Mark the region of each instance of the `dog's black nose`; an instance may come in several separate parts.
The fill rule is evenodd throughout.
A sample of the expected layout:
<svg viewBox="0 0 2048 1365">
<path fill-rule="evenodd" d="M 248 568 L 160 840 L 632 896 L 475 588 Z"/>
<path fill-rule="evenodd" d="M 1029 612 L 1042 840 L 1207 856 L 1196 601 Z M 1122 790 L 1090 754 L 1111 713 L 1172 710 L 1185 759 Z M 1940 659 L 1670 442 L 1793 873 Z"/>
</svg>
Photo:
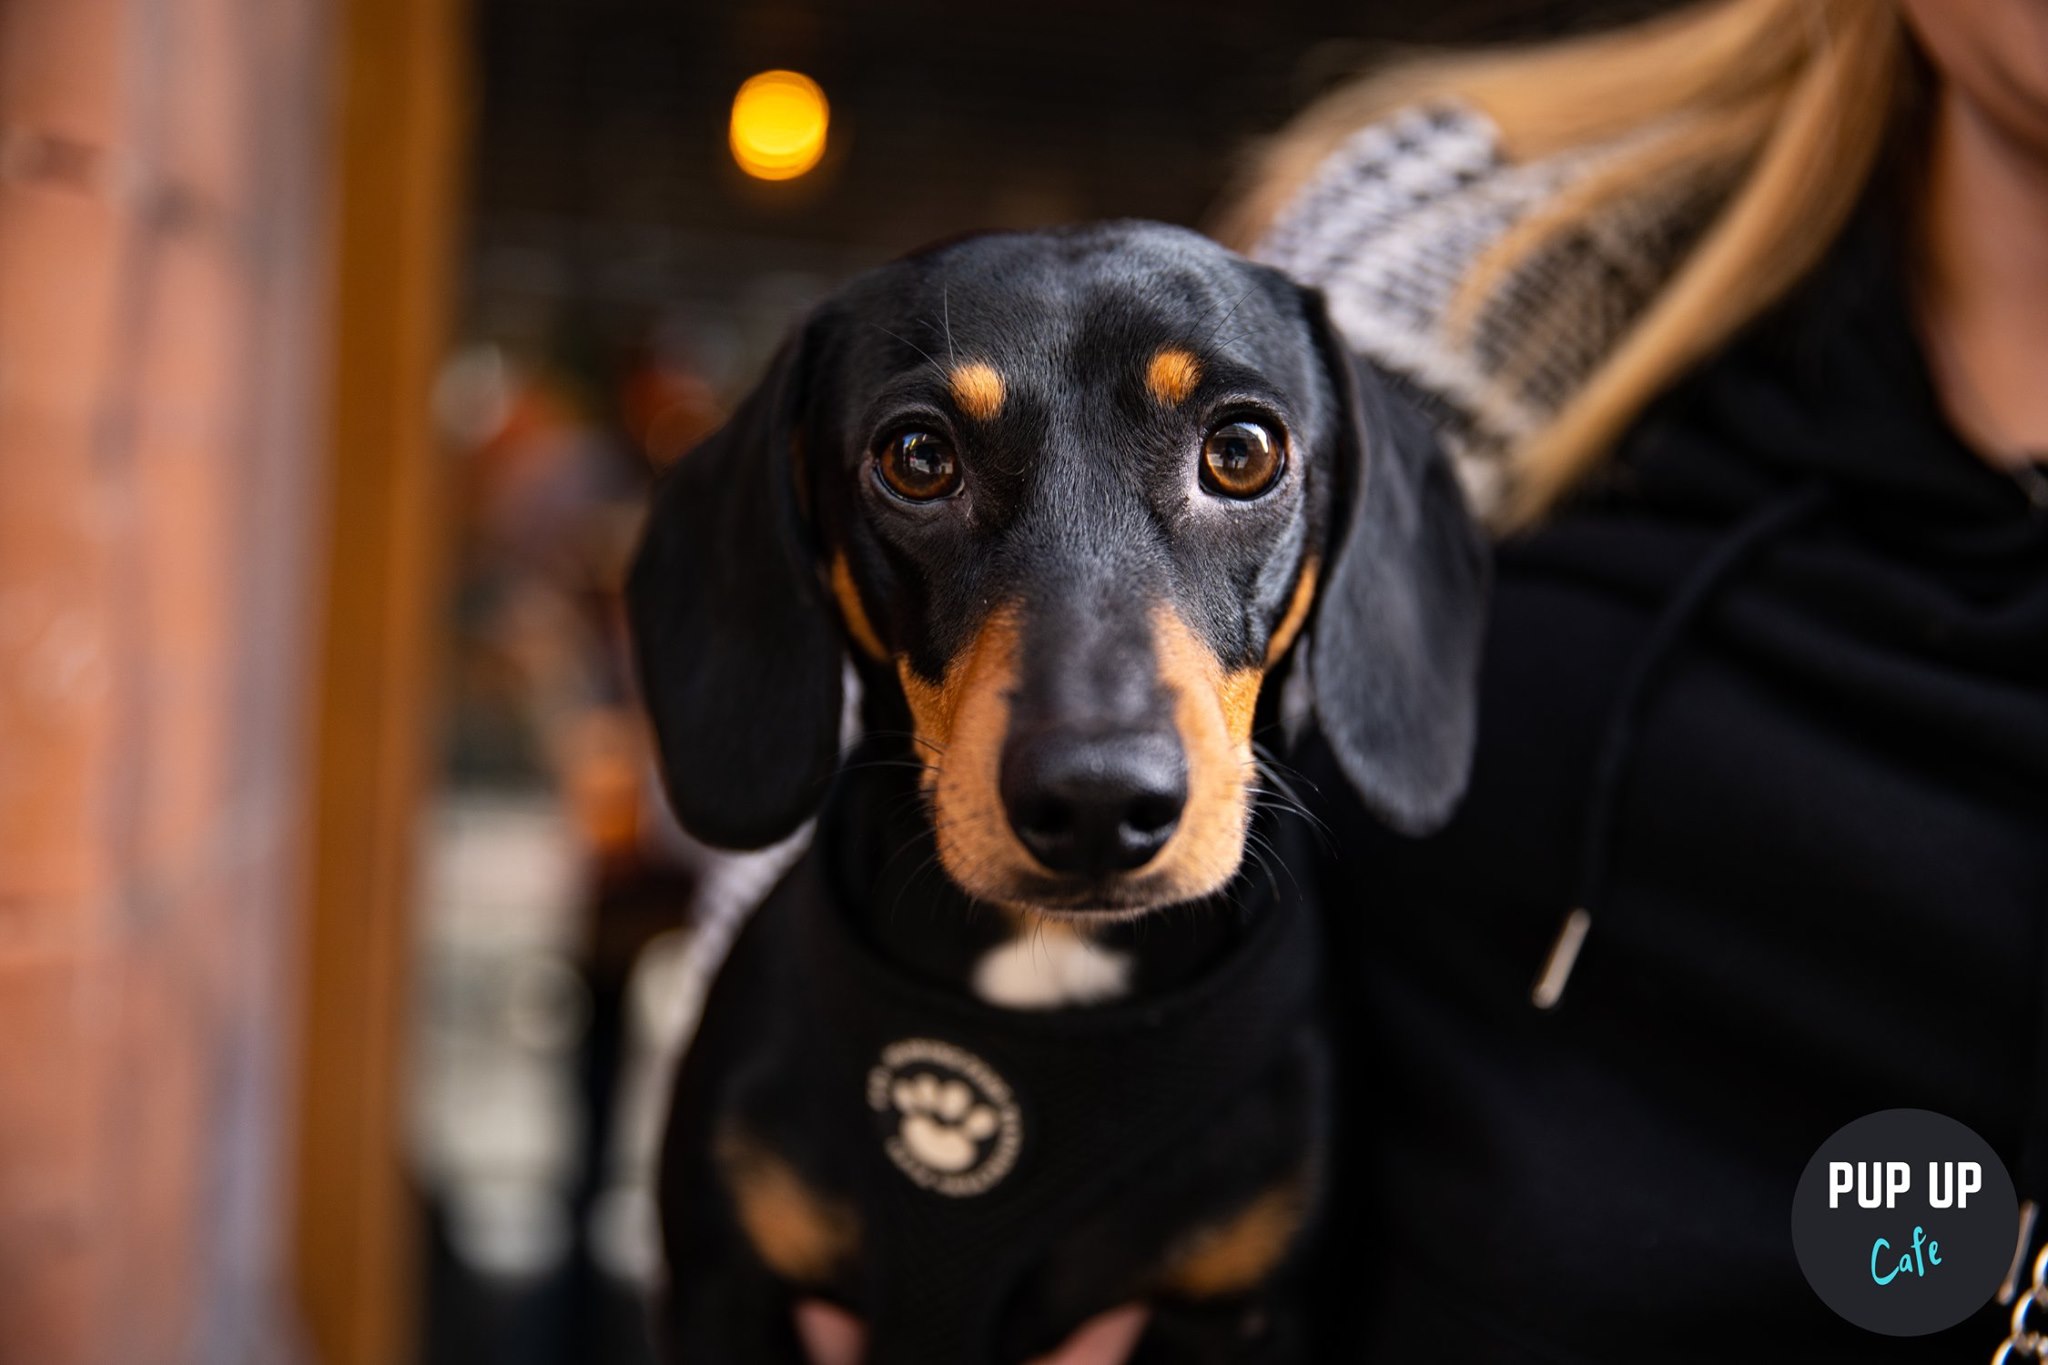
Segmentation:
<svg viewBox="0 0 2048 1365">
<path fill-rule="evenodd" d="M 1010 824 L 1021 842 L 1047 868 L 1064 873 L 1098 875 L 1138 868 L 1156 855 L 1174 832 L 1187 797 L 1187 768 L 1182 748 L 1173 733 L 1126 731 L 1100 735 L 1054 730 L 1013 738 L 1004 748 L 999 787 Z"/>
</svg>

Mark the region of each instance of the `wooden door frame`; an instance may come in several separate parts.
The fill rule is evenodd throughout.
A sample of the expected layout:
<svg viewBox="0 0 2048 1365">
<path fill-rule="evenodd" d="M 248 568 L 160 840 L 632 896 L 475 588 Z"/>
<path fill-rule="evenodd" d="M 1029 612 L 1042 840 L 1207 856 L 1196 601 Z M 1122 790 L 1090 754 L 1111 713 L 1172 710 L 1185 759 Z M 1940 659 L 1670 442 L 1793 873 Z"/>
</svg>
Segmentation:
<svg viewBox="0 0 2048 1365">
<path fill-rule="evenodd" d="M 315 724 L 294 1167 L 293 1287 L 309 1346 L 320 1365 L 395 1365 L 413 1354 L 418 1235 L 403 1164 L 416 830 L 431 776 L 436 654 L 444 614 L 444 501 L 429 396 L 448 341 L 469 38 L 464 0 L 341 0 L 336 17 L 336 111 L 326 503 L 330 518 Z"/>
</svg>

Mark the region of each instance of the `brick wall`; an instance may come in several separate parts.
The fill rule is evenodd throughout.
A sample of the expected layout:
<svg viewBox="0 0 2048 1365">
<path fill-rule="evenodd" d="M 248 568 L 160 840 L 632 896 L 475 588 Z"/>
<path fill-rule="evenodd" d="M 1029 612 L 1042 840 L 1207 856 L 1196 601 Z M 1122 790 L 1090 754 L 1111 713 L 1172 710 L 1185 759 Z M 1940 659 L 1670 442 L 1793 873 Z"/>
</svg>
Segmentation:
<svg viewBox="0 0 2048 1365">
<path fill-rule="evenodd" d="M 326 301 L 327 14 L 322 0 L 0 0 L 0 1361 L 235 1364 L 289 1353 L 281 1284 L 290 1096 L 308 688 L 322 557 L 320 371 Z"/>
</svg>

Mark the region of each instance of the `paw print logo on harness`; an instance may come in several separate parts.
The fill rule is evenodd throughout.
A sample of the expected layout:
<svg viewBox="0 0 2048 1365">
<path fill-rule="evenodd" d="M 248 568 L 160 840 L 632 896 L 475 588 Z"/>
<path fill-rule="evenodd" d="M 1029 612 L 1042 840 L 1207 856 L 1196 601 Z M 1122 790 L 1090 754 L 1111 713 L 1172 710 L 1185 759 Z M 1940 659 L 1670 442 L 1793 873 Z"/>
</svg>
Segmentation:
<svg viewBox="0 0 2048 1365">
<path fill-rule="evenodd" d="M 887 1045 L 868 1075 L 867 1096 L 871 1108 L 885 1119 L 884 1150 L 895 1165 L 917 1186 L 948 1196 L 967 1197 L 984 1193 L 1005 1177 L 1014 1166 L 1022 1143 L 1021 1115 L 1008 1084 L 984 1061 L 959 1047 L 933 1039 L 911 1038 Z"/>
</svg>

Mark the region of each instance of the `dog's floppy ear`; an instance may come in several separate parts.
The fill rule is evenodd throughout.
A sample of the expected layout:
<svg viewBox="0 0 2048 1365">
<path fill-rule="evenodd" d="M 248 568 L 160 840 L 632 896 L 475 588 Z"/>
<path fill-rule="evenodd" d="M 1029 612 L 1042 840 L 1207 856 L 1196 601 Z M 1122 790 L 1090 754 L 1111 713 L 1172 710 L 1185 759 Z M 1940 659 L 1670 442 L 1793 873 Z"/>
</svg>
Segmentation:
<svg viewBox="0 0 2048 1365">
<path fill-rule="evenodd" d="M 762 847 L 791 833 L 814 812 L 836 767 L 840 735 L 842 644 L 836 617 L 826 606 L 797 491 L 803 389 L 813 323 L 784 343 L 769 372 L 722 428 L 671 466 L 655 488 L 647 527 L 628 580 L 626 598 L 644 700 L 652 719 L 670 801 L 684 828 L 709 843 L 730 848 Z"/>
<path fill-rule="evenodd" d="M 1350 783 L 1369 806 L 1395 829 L 1425 833 L 1447 820 L 1466 786 L 1476 734 L 1477 679 L 1489 569 L 1488 549 L 1466 508 L 1456 477 L 1423 415 L 1378 375 L 1367 373 L 1331 324 L 1320 293 L 1305 291 L 1307 312 L 1339 403 L 1337 436 L 1341 489 L 1333 515 L 1331 562 L 1317 602 L 1309 639 L 1309 681 L 1318 724 Z"/>
</svg>

